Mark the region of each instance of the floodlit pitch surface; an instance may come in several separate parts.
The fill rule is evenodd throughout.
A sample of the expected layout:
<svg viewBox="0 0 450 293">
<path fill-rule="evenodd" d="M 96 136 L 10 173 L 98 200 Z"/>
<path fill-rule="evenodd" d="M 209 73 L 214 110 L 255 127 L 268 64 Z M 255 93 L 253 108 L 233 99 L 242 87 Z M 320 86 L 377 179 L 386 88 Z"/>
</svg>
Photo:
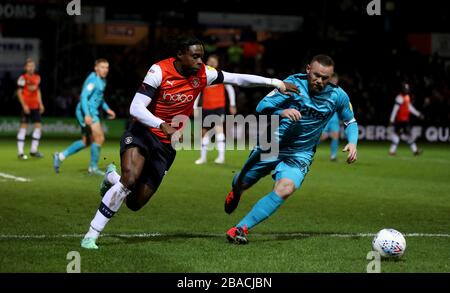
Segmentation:
<svg viewBox="0 0 450 293">
<path fill-rule="evenodd" d="M 423 145 L 424 154 L 414 158 L 405 145 L 401 146 L 396 157 L 387 156 L 388 144 L 362 144 L 359 148 L 359 161 L 351 166 L 344 163 L 344 154 L 340 154 L 336 163 L 328 161 L 328 143 L 321 145 L 303 185 L 271 218 L 254 228 L 249 235 L 249 244 L 244 246 L 230 244 L 226 241 L 225 232 L 245 215 L 257 200 L 270 191 L 273 183 L 269 175 L 245 193 L 237 210 L 231 215 L 224 214 L 223 205 L 233 174 L 243 165 L 249 151 L 227 151 L 227 164 L 221 166 L 213 164 L 216 151 L 209 152 L 209 163 L 201 166 L 194 165 L 199 151 L 180 151 L 174 164 L 157 193 L 142 210 L 133 213 L 124 205 L 107 226 L 102 237 L 98 239 L 99 251 L 82 250 L 79 244 L 99 204 L 99 187 L 102 177 L 87 175 L 89 150 L 84 150 L 64 162 L 58 175 L 52 169 L 52 153 L 69 145 L 70 140 L 46 140 L 44 134 L 41 150 L 46 156 L 42 159 L 31 158 L 27 161 L 17 160 L 16 140 L 2 138 L 0 145 L 0 272 L 65 272 L 69 261 L 66 257 L 70 251 L 79 251 L 81 258 L 81 272 L 365 272 L 370 260 L 366 260 L 374 233 L 383 228 L 392 227 L 404 233 L 407 243 L 406 254 L 398 261 L 381 261 L 381 272 L 450 272 L 450 149 L 448 145 Z M 118 141 L 107 140 L 100 164 L 103 169 L 112 160 L 119 164 Z"/>
</svg>

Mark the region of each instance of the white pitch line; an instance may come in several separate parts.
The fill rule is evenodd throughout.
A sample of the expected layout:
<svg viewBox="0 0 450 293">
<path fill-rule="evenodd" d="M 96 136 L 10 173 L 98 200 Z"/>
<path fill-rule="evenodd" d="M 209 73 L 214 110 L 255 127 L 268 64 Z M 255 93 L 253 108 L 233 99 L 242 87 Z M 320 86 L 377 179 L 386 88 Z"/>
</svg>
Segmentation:
<svg viewBox="0 0 450 293">
<path fill-rule="evenodd" d="M 20 177 L 19 177 L 12 175 L 0 172 L 0 177 L 2 177 L 8 179 L 9 179 L 20 182 L 27 182 L 31 181 L 31 179 Z"/>
<path fill-rule="evenodd" d="M 418 159 L 421 161 L 423 161 L 436 163 L 449 164 L 450 162 L 450 160 L 443 159 L 431 158 L 422 158 L 424 157 Z M 399 157 L 398 159 L 405 161 L 418 161 L 417 158 L 405 157 Z"/>
<path fill-rule="evenodd" d="M 222 237 L 226 234 L 224 233 L 219 234 L 215 233 L 170 233 L 164 234 L 156 232 L 152 233 L 147 233 L 125 234 L 121 233 L 115 234 L 105 234 L 100 237 L 111 237 L 134 238 L 145 238 L 168 237 L 172 236 L 177 237 L 195 238 L 196 237 Z M 317 232 L 319 233 L 277 233 L 271 234 L 251 233 L 252 236 L 286 237 L 323 237 L 344 238 L 367 237 L 372 237 L 376 235 L 373 233 L 334 233 L 330 234 Z M 57 234 L 53 235 L 37 234 L 15 234 L 0 234 L 0 240 L 5 239 L 43 239 L 66 238 L 80 238 L 84 236 L 84 234 Z M 442 233 L 404 233 L 404 237 L 439 237 L 450 238 L 450 234 Z"/>
</svg>

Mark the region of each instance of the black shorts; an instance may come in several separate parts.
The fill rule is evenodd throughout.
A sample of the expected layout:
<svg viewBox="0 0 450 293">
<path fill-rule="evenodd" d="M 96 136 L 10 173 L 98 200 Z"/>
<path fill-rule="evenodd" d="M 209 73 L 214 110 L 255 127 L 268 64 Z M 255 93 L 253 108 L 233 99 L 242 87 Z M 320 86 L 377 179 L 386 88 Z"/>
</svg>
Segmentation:
<svg viewBox="0 0 450 293">
<path fill-rule="evenodd" d="M 139 182 L 147 184 L 153 191 L 156 191 L 161 183 L 165 174 L 170 168 L 175 158 L 176 152 L 170 144 L 162 143 L 149 129 L 149 128 L 138 122 L 132 122 L 121 138 L 120 143 L 120 153 L 121 157 L 126 150 L 130 148 L 137 147 L 142 155 L 145 157 L 145 163 L 141 174 L 138 180 Z"/>
<path fill-rule="evenodd" d="M 214 127 L 217 123 L 223 124 L 225 117 L 225 108 L 221 107 L 223 108 L 209 109 L 202 109 L 202 127 L 207 128 Z M 206 117 L 211 116 L 209 115 L 215 115 L 206 121 L 205 122 Z"/>
<path fill-rule="evenodd" d="M 399 134 L 403 134 L 408 135 L 410 134 L 410 127 L 409 122 L 403 121 L 401 122 L 396 122 L 394 125 L 394 127 L 395 133 Z"/>
<path fill-rule="evenodd" d="M 21 123 L 40 123 L 41 121 L 41 117 L 40 110 L 38 109 L 30 109 L 30 113 L 28 114 L 24 114 L 26 113 L 22 111 L 21 118 Z"/>
</svg>

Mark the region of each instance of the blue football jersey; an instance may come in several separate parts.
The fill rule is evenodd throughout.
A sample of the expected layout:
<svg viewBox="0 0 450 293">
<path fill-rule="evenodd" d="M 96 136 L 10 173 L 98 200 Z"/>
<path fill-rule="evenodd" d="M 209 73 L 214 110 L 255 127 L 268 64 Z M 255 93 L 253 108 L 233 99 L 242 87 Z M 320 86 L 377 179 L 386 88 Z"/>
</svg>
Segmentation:
<svg viewBox="0 0 450 293">
<path fill-rule="evenodd" d="M 82 92 L 80 97 L 80 101 L 77 106 L 77 111 L 81 111 L 83 116 L 87 116 L 96 117 L 99 115 L 99 107 L 101 106 L 105 111 L 109 109 L 108 105 L 104 99 L 104 92 L 106 85 L 106 80 L 101 78 L 93 71 L 86 79 L 84 83 L 83 82 Z"/>
<path fill-rule="evenodd" d="M 302 152 L 309 153 L 311 158 L 315 151 L 315 148 L 319 141 L 322 131 L 332 117 L 334 113 L 338 114 L 339 119 L 343 121 L 346 128 L 351 125 L 348 129 L 351 129 L 350 133 L 346 132 L 349 142 L 357 144 L 358 130 L 351 103 L 348 96 L 343 89 L 329 82 L 322 91 L 316 95 L 309 95 L 307 74 L 294 74 L 285 79 L 285 82 L 289 82 L 294 84 L 299 88 L 300 94 L 291 93 L 291 95 L 282 94 L 278 90 L 274 90 L 261 100 L 256 109 L 258 114 L 276 115 L 280 115 L 283 110 L 291 108 L 296 109 L 300 112 L 302 116 L 300 120 L 296 122 L 286 118 L 281 118 L 278 130 L 275 134 L 281 149 L 290 149 L 294 152 Z"/>
</svg>

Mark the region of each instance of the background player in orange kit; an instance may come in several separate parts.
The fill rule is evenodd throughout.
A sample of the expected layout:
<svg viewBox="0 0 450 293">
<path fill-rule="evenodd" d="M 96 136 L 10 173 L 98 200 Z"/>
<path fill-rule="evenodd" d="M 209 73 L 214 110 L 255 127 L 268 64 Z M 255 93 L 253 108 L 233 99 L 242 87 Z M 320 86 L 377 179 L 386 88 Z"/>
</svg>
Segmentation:
<svg viewBox="0 0 450 293">
<path fill-rule="evenodd" d="M 121 177 L 115 170 L 114 165 L 110 164 L 107 169 L 102 186 L 104 193 L 102 200 L 88 231 L 81 242 L 81 247 L 88 249 L 97 249 L 96 240 L 110 219 L 119 209 L 126 197 L 126 206 L 133 211 L 137 211 L 145 205 L 161 184 L 162 180 L 174 161 L 176 152 L 171 143 L 178 142 L 181 134 L 179 130 L 184 126 L 173 119 L 182 115 L 188 119 L 192 112 L 195 99 L 206 86 L 214 84 L 227 83 L 243 86 L 258 86 L 275 87 L 283 93 L 290 91 L 298 93 L 297 87 L 292 84 L 279 80 L 254 75 L 230 73 L 205 66 L 202 59 L 205 53 L 203 43 L 194 37 L 179 37 L 175 43 L 171 58 L 165 59 L 152 65 L 132 101 L 130 107 L 130 113 L 134 120 L 122 136 L 120 143 L 121 165 Z"/>
<path fill-rule="evenodd" d="M 30 151 L 31 156 L 39 158 L 44 156 L 38 151 L 39 141 L 41 137 L 41 115 L 45 109 L 42 101 L 41 92 L 39 86 L 41 79 L 39 74 L 35 73 L 36 66 L 34 61 L 31 59 L 27 59 L 24 67 L 26 72 L 20 76 L 17 82 L 18 87 L 17 94 L 19 100 L 22 107 L 21 121 L 19 130 L 17 135 L 18 157 L 20 159 L 25 159 L 29 158 L 24 153 L 24 148 L 25 140 L 28 124 L 30 122 L 34 123 L 34 128 L 32 134 L 32 139 Z"/>
<path fill-rule="evenodd" d="M 196 101 L 195 109 L 200 98 L 202 101 L 202 130 L 201 155 L 199 159 L 195 161 L 196 165 L 207 163 L 207 150 L 211 139 L 208 126 L 204 124 L 204 120 L 210 115 L 216 115 L 216 117 L 220 117 L 220 119 L 214 121 L 214 131 L 215 141 L 217 145 L 218 155 L 214 162 L 218 164 L 223 164 L 225 161 L 225 136 L 223 126 L 224 119 L 226 114 L 226 95 L 229 100 L 229 111 L 231 115 L 236 114 L 235 93 L 233 86 L 229 84 L 214 84 L 216 85 L 207 86 L 202 92 L 200 97 Z M 215 54 L 208 56 L 207 65 L 217 69 L 219 65 L 219 57 Z M 194 114 L 199 112 L 195 111 Z"/>
<path fill-rule="evenodd" d="M 410 113 L 416 116 L 423 121 L 424 116 L 412 105 L 410 95 L 410 85 L 404 81 L 401 86 L 401 91 L 395 100 L 395 104 L 391 113 L 390 120 L 390 124 L 394 124 L 394 132 L 392 135 L 392 143 L 390 147 L 389 154 L 391 155 L 395 155 L 402 133 L 407 137 L 407 142 L 410 146 L 411 150 L 414 155 L 419 155 L 422 151 L 418 149 L 416 144 L 415 139 L 411 134 L 410 126 L 409 122 L 410 118 Z"/>
</svg>

